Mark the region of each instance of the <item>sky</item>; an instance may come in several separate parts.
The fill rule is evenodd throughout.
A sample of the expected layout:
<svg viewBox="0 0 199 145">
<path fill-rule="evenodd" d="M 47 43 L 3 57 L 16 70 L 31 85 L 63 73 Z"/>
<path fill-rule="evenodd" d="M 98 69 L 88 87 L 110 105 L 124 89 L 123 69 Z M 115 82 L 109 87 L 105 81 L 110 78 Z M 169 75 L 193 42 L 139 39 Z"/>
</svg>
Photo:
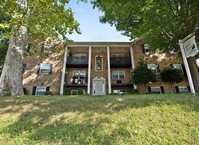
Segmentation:
<svg viewBox="0 0 199 145">
<path fill-rule="evenodd" d="M 86 3 L 80 2 L 77 4 L 77 0 L 71 0 L 71 1 L 69 4 L 69 5 L 72 9 L 74 13 L 75 19 L 80 23 L 80 27 L 82 34 L 78 34 L 76 33 L 68 36 L 69 39 L 71 39 L 75 41 L 117 41 L 121 42 L 123 41 L 128 42 L 129 40 L 129 38 L 125 36 L 121 35 L 121 32 L 118 32 L 114 26 L 112 27 L 108 24 L 103 24 L 99 22 L 99 17 L 102 16 L 102 12 L 100 12 L 97 8 L 93 9 L 91 4 L 90 3 Z"/>
</svg>

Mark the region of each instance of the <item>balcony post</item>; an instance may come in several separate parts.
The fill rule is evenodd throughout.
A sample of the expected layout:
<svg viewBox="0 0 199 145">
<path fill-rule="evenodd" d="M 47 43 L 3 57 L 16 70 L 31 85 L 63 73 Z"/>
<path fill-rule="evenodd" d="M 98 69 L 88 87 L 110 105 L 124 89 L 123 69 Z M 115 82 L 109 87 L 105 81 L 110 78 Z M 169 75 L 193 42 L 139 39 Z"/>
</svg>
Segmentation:
<svg viewBox="0 0 199 145">
<path fill-rule="evenodd" d="M 134 57 L 133 53 L 133 49 L 134 48 L 130 47 L 130 51 L 131 61 L 132 67 L 132 71 L 134 71 L 135 67 Z M 137 87 L 134 83 L 134 89 L 137 89 Z"/>
<path fill-rule="evenodd" d="M 63 95 L 64 91 L 65 75 L 66 73 L 66 69 L 67 55 L 68 47 L 67 46 L 63 49 L 65 49 L 64 54 L 64 59 L 63 63 L 62 74 L 60 88 L 60 95 Z"/>
<path fill-rule="evenodd" d="M 87 90 L 87 94 L 90 94 L 90 90 L 91 78 L 91 46 L 89 46 L 89 50 L 88 63 L 88 83 Z"/>
<path fill-rule="evenodd" d="M 108 93 L 111 94 L 111 79 L 110 66 L 110 49 L 108 45 L 107 48 L 107 57 L 108 71 Z"/>
</svg>

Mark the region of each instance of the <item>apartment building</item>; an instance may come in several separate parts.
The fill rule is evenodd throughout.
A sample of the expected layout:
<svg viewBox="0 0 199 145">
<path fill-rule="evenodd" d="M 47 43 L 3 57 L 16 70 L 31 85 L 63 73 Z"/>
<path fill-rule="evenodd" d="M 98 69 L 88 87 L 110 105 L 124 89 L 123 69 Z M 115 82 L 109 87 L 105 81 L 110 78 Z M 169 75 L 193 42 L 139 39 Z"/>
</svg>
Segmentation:
<svg viewBox="0 0 199 145">
<path fill-rule="evenodd" d="M 24 86 L 26 89 L 28 94 L 37 95 L 42 95 L 46 92 L 49 91 L 56 95 L 57 94 L 64 95 L 66 90 L 72 94 L 78 94 L 80 91 L 85 94 L 96 95 L 104 95 L 113 93 L 124 94 L 132 94 L 135 89 L 142 93 L 173 93 L 188 92 L 190 89 L 186 77 L 183 82 L 174 84 L 167 83 L 162 81 L 159 74 L 165 68 L 172 67 L 180 69 L 185 76 L 186 74 L 183 68 L 184 68 L 182 59 L 180 55 L 176 53 L 165 53 L 150 51 L 149 47 L 142 39 L 131 42 L 74 42 L 66 45 L 63 52 L 48 55 L 45 59 L 45 57 L 31 56 L 25 59 L 26 67 L 24 74 Z M 139 61 L 143 61 L 149 69 L 152 69 L 157 76 L 157 82 L 147 84 L 147 89 L 142 85 L 137 86 L 133 83 L 132 72 L 135 67 L 139 65 Z"/>
</svg>

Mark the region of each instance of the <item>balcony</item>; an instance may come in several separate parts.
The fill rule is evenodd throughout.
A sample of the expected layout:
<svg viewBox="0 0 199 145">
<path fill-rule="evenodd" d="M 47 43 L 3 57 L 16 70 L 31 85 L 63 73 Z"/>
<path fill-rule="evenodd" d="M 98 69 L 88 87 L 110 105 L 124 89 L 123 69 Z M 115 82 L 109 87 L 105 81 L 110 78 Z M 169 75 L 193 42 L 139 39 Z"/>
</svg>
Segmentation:
<svg viewBox="0 0 199 145">
<path fill-rule="evenodd" d="M 84 76 L 73 76 L 70 81 L 66 81 L 65 83 L 65 87 L 87 87 L 87 78 Z"/>
<path fill-rule="evenodd" d="M 112 87 L 133 87 L 133 83 L 131 82 L 131 78 L 127 78 L 123 79 L 112 79 L 111 84 Z"/>
<path fill-rule="evenodd" d="M 67 57 L 66 67 L 67 66 L 69 68 L 87 68 L 88 66 L 88 57 L 83 57 L 85 56 L 80 57 L 74 56 L 71 56 Z"/>
<path fill-rule="evenodd" d="M 129 57 L 110 57 L 110 67 L 113 68 L 130 68 L 132 66 L 131 63 L 131 58 Z"/>
</svg>

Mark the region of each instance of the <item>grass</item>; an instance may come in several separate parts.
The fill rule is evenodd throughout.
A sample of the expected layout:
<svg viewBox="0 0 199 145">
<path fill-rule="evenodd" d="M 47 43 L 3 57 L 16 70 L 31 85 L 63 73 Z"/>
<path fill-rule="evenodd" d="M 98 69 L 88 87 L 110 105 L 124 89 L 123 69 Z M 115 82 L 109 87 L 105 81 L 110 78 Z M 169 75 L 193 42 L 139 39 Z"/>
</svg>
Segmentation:
<svg viewBox="0 0 199 145">
<path fill-rule="evenodd" d="M 163 95 L 142 95 L 100 96 L 96 97 L 92 96 L 47 96 L 3 97 L 0 98 L 0 145 L 29 144 L 64 144 L 68 145 L 83 144 L 119 145 L 138 144 L 161 144 L 165 145 L 170 144 L 190 144 L 195 145 L 199 144 L 199 96 L 194 97 L 189 94 L 167 94 Z"/>
</svg>

